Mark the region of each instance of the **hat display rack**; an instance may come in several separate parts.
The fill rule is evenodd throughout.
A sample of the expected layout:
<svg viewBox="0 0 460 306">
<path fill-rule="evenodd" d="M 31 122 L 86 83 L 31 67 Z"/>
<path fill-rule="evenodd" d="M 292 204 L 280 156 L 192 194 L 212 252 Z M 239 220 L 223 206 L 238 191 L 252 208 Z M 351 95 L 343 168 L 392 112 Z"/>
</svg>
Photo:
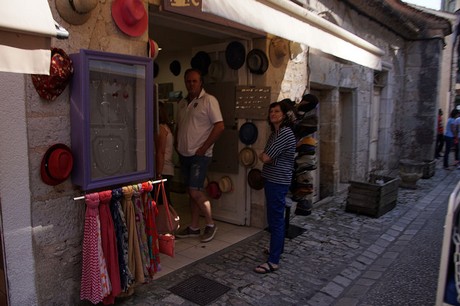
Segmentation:
<svg viewBox="0 0 460 306">
<path fill-rule="evenodd" d="M 311 214 L 314 192 L 314 180 L 312 171 L 317 170 L 317 140 L 314 138 L 318 128 L 318 120 L 316 108 L 319 102 L 318 98 L 312 94 L 304 94 L 300 102 L 295 105 L 296 121 L 294 127 L 294 134 L 297 140 L 293 179 L 291 185 L 289 193 L 292 201 L 297 202 L 295 213 L 296 215 L 307 216 Z"/>
</svg>

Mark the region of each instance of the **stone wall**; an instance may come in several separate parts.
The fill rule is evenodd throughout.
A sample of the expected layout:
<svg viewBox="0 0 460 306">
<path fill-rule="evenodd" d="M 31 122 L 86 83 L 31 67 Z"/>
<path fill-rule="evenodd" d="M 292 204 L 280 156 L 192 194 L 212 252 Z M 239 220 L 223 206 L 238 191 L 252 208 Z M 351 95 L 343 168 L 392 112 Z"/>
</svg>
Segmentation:
<svg viewBox="0 0 460 306">
<path fill-rule="evenodd" d="M 48 186 L 41 181 L 40 174 L 40 165 L 42 157 L 48 147 L 56 143 L 63 143 L 70 146 L 70 116 L 69 87 L 55 100 L 51 102 L 41 99 L 36 92 L 31 81 L 30 77 L 26 77 L 26 111 L 29 153 L 32 212 L 33 243 L 36 271 L 36 281 L 38 300 L 41 305 L 75 305 L 79 303 L 81 271 L 81 253 L 85 207 L 84 201 L 74 201 L 72 197 L 79 196 L 83 193 L 73 186 L 70 179 L 56 186 Z M 142 56 L 147 56 L 147 47 L 148 33 L 136 38 L 130 37 L 119 31 L 111 16 L 111 1 L 100 0 L 89 21 L 82 25 L 72 25 L 63 20 L 55 8 L 55 1 L 49 1 L 54 19 L 68 30 L 70 34 L 68 40 L 61 40 L 53 39 L 53 46 L 61 48 L 68 54 L 78 53 L 80 48 Z"/>
</svg>

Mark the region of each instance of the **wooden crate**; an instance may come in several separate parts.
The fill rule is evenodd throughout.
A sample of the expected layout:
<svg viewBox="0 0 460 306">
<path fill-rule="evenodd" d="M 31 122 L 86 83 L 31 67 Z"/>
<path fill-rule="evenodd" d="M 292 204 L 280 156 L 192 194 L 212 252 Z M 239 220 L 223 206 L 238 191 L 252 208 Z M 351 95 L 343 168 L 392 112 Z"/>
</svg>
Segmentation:
<svg viewBox="0 0 460 306">
<path fill-rule="evenodd" d="M 349 212 L 366 215 L 373 217 L 379 217 L 391 210 L 396 206 L 399 184 L 399 178 L 379 177 L 379 179 L 383 179 L 383 184 L 379 184 L 375 182 L 375 178 L 372 178 L 370 182 L 350 181 L 349 190 L 345 210 Z"/>
</svg>

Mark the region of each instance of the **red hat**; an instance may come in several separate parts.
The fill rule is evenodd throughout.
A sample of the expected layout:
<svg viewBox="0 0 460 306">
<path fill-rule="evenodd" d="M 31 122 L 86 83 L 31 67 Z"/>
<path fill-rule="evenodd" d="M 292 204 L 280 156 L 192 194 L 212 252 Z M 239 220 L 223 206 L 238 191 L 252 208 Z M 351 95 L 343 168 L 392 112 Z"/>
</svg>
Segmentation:
<svg viewBox="0 0 460 306">
<path fill-rule="evenodd" d="M 73 165 L 73 156 L 70 148 L 63 144 L 58 143 L 52 146 L 47 150 L 43 157 L 41 164 L 41 170 L 40 168 L 41 177 L 44 183 L 54 186 L 59 184 L 66 180 L 70 175 Z"/>
<path fill-rule="evenodd" d="M 143 2 L 140 0 L 114 0 L 112 4 L 112 16 L 116 24 L 121 31 L 128 35 L 135 37 L 141 36 L 146 30 L 148 26 L 148 17 Z"/>
<path fill-rule="evenodd" d="M 154 61 L 157 57 L 159 52 L 159 47 L 157 43 L 152 39 L 149 38 L 148 45 L 148 55 L 149 57 L 154 59 Z"/>
<path fill-rule="evenodd" d="M 218 182 L 214 181 L 210 181 L 212 182 L 209 182 L 206 188 L 207 192 L 210 197 L 214 199 L 218 199 L 221 197 L 222 193 L 222 191 L 220 190 Z"/>
<path fill-rule="evenodd" d="M 71 77 L 73 73 L 73 67 L 72 62 L 70 58 L 63 49 L 56 48 L 51 48 L 50 75 L 41 75 L 35 74 L 31 76 L 33 84 L 36 90 L 41 97 L 47 100 L 52 101 L 56 99 L 64 90 L 69 82 Z"/>
</svg>

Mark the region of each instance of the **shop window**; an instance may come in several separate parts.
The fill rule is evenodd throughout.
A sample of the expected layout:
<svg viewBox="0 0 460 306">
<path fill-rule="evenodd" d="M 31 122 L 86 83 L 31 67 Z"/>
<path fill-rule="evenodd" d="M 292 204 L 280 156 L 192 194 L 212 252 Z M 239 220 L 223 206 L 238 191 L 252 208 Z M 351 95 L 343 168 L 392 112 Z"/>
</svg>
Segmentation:
<svg viewBox="0 0 460 306">
<path fill-rule="evenodd" d="M 154 177 L 153 125 L 153 63 L 150 58 L 102 52 L 82 49 L 79 53 L 71 55 L 74 65 L 74 74 L 71 84 L 71 127 L 72 151 L 74 155 L 74 167 L 72 173 L 72 182 L 86 190 L 102 188 L 150 179 Z"/>
</svg>

